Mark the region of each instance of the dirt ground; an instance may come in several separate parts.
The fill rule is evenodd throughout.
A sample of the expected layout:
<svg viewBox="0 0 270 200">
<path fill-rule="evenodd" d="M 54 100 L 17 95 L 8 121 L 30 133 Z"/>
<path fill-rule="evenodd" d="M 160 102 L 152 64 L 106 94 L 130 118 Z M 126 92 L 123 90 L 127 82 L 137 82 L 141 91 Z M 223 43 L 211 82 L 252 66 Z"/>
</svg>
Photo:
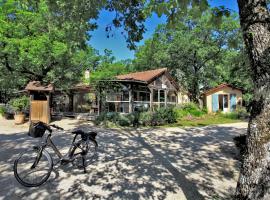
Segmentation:
<svg viewBox="0 0 270 200">
<path fill-rule="evenodd" d="M 232 138 L 237 135 L 245 133 L 248 123 L 239 123 L 198 128 L 152 128 L 126 129 L 109 129 L 94 127 L 91 122 L 65 119 L 54 123 L 65 128 L 65 132 L 58 132 L 53 135 L 52 139 L 63 154 L 68 150 L 72 137 L 70 130 L 76 128 L 96 130 L 98 134 L 97 139 L 99 146 L 97 158 L 88 166 L 86 174 L 71 165 L 65 166 L 56 165 L 48 181 L 42 186 L 35 188 L 26 188 L 22 186 L 15 180 L 12 169 L 14 160 L 19 153 L 38 142 L 38 139 L 34 139 L 27 136 L 28 124 L 17 126 L 11 121 L 0 119 L 0 182 L 1 186 L 0 199 L 36 199 L 136 199 L 175 199 L 179 200 L 216 199 L 231 199 L 238 177 L 238 170 L 237 151 L 234 146 Z"/>
</svg>

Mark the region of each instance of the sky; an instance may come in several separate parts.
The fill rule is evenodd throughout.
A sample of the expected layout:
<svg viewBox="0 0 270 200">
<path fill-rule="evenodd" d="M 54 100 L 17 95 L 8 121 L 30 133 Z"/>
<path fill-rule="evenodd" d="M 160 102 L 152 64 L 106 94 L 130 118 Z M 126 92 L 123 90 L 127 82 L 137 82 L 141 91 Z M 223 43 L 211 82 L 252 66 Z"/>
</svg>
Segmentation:
<svg viewBox="0 0 270 200">
<path fill-rule="evenodd" d="M 125 39 L 121 33 L 122 29 L 116 29 L 113 31 L 114 35 L 113 37 L 107 38 L 105 29 L 108 24 L 110 24 L 114 16 L 111 12 L 105 11 L 101 11 L 99 18 L 97 21 L 98 28 L 94 31 L 90 32 L 91 38 L 88 43 L 102 54 L 106 48 L 107 49 L 112 50 L 113 54 L 116 58 L 116 60 L 133 59 L 135 52 L 128 49 Z M 147 19 L 145 23 L 146 31 L 143 36 L 144 36 L 143 40 L 138 43 L 138 45 L 143 45 L 145 40 L 151 37 L 155 30 L 158 25 L 166 22 L 166 18 L 164 17 L 159 18 L 156 14 L 153 14 L 152 17 Z M 223 6 L 237 12 L 238 12 L 237 0 L 209 0 L 210 7 Z"/>
</svg>

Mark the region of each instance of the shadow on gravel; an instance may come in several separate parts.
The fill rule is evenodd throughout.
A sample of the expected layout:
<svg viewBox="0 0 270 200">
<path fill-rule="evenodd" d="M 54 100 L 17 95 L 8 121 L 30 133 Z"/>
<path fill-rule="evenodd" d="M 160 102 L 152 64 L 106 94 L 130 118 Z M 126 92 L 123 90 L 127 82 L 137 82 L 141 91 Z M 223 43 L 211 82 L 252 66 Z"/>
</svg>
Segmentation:
<svg viewBox="0 0 270 200">
<path fill-rule="evenodd" d="M 235 175 L 230 168 L 226 168 L 226 160 L 234 158 L 236 151 L 232 142 L 232 138 L 244 129 L 226 127 L 222 127 L 218 132 L 214 126 L 209 128 L 204 128 L 205 132 L 198 134 L 199 129 L 187 129 L 185 133 L 172 132 L 168 135 L 164 129 L 158 129 L 159 134 L 155 134 L 156 129 L 144 129 L 143 131 L 127 130 L 106 130 L 99 128 L 95 128 L 98 133 L 97 139 L 99 146 L 98 155 L 98 159 L 87 168 L 88 173 L 84 174 L 82 170 L 77 169 L 72 166 L 56 166 L 49 180 L 43 185 L 37 188 L 26 188 L 17 183 L 13 175 L 12 169 L 14 160 L 19 153 L 39 140 L 27 137 L 26 133 L 16 133 L 8 135 L 0 134 L 0 168 L 0 182 L 1 186 L 0 195 L 0 199 L 73 199 L 166 199 L 178 194 L 181 188 L 186 199 L 191 200 L 204 199 L 205 193 L 210 197 L 214 197 L 221 194 L 213 186 L 212 179 L 232 179 Z M 72 135 L 68 133 L 55 133 L 52 139 L 61 152 L 65 152 L 71 143 Z M 211 174 L 213 169 L 209 168 L 209 162 L 217 166 L 218 171 L 218 175 Z M 189 173 L 194 173 L 199 173 L 201 181 L 189 177 Z M 205 149 L 213 144 L 219 149 L 213 153 Z M 93 129 L 93 127 L 81 124 L 84 129 Z M 229 198 L 228 193 L 220 195 Z"/>
</svg>

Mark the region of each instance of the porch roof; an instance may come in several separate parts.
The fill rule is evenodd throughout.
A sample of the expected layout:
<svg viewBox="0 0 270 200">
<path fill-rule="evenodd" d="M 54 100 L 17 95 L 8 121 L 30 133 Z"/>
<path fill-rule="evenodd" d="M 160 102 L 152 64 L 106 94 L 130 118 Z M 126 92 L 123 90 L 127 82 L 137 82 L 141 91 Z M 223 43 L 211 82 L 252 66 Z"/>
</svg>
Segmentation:
<svg viewBox="0 0 270 200">
<path fill-rule="evenodd" d="M 167 68 L 163 68 L 159 69 L 145 71 L 132 73 L 121 75 L 116 76 L 116 77 L 118 80 L 133 81 L 137 81 L 141 82 L 150 83 L 152 80 L 161 75 L 167 71 Z"/>
</svg>

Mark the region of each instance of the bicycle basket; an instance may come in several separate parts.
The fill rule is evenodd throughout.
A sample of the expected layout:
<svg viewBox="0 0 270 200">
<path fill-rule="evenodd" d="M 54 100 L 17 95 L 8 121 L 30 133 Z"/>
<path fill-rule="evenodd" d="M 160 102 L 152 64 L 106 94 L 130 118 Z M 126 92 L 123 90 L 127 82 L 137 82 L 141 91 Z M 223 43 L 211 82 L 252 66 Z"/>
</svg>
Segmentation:
<svg viewBox="0 0 270 200">
<path fill-rule="evenodd" d="M 47 128 L 46 127 L 42 122 L 31 122 L 29 129 L 28 135 L 31 137 L 35 138 L 40 137 L 42 137 L 44 134 Z"/>
</svg>

